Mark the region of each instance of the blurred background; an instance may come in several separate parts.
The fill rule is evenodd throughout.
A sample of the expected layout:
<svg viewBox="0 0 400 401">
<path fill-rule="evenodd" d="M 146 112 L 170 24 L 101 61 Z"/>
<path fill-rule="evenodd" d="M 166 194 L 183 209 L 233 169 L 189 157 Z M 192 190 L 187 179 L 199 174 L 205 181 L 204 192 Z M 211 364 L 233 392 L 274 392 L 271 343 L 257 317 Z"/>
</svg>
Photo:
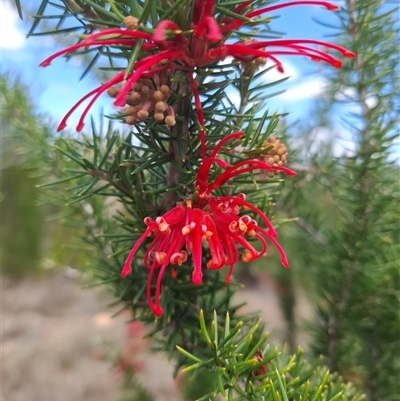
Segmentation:
<svg viewBox="0 0 400 401">
<path fill-rule="evenodd" d="M 355 64 L 336 71 L 303 60 L 283 59 L 287 81 L 271 89 L 270 110 L 288 113 L 276 134 L 289 150 L 289 166 L 299 172 L 298 176 L 285 182 L 272 213 L 291 264 L 289 271 L 281 267 L 278 256 L 273 253 L 256 265 L 238 266 L 235 279 L 244 286 L 237 294 L 238 301 L 248 300 L 247 311 L 261 310 L 272 343 L 286 344 L 292 351 L 301 345 L 312 358 L 323 355 L 326 364 L 365 391 L 367 400 L 399 400 L 399 235 L 399 155 L 398 120 L 399 104 L 398 13 L 395 2 L 359 1 L 339 2 L 347 10 L 338 16 L 318 7 L 302 7 L 281 11 L 281 17 L 273 21 L 273 29 L 290 37 L 324 39 L 328 35 L 360 55 Z M 82 242 L 81 222 L 91 214 L 83 205 L 65 206 L 66 194 L 49 192 L 43 185 L 62 176 L 63 165 L 53 149 L 59 135 L 79 138 L 73 129 L 77 121 L 72 117 L 69 132 L 56 135 L 56 126 L 75 101 L 94 87 L 99 78 L 91 72 L 79 81 L 87 66 L 86 59 L 58 60 L 49 69 L 38 68 L 39 62 L 70 41 L 69 35 L 25 37 L 40 5 L 39 1 L 24 1 L 24 20 L 20 20 L 12 2 L 3 1 L 0 5 L 0 44 L 2 48 L 1 91 L 1 254 L 2 276 L 2 390 L 4 399 L 12 401 L 121 400 L 167 400 L 194 399 L 180 379 L 172 379 L 173 365 L 151 352 L 141 323 L 129 321 L 106 288 L 92 288 L 95 271 L 84 267 L 90 262 L 91 252 Z M 92 110 L 93 118 L 112 110 L 106 96 Z M 265 78 L 272 82 L 283 77 L 273 71 Z M 363 18 L 368 20 L 370 29 L 356 24 Z M 352 36 L 350 21 L 360 30 Z M 232 102 L 239 96 L 232 91 Z"/>
</svg>

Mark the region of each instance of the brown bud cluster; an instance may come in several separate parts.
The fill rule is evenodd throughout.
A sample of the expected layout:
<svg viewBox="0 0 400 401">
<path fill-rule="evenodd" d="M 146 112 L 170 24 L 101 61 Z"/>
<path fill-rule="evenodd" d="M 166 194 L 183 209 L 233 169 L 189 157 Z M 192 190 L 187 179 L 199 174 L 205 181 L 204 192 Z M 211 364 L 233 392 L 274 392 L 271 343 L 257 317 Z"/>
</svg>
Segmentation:
<svg viewBox="0 0 400 401">
<path fill-rule="evenodd" d="M 167 104 L 167 101 L 171 95 L 170 87 L 165 84 L 157 85 L 152 81 L 148 79 L 139 79 L 133 86 L 131 90 L 126 97 L 126 107 L 121 111 L 126 115 L 125 122 L 130 125 L 136 124 L 137 122 L 146 120 L 151 116 L 159 123 L 165 123 L 167 126 L 172 127 L 176 124 L 175 113 L 172 107 Z M 113 87 L 108 90 L 108 95 L 114 98 L 120 93 L 120 89 Z"/>
<path fill-rule="evenodd" d="M 284 166 L 287 164 L 288 154 L 287 147 L 276 138 L 274 137 L 269 137 L 262 145 L 266 152 L 260 154 L 258 158 L 262 161 L 274 166 Z M 266 172 L 264 171 L 261 172 L 261 178 L 265 178 L 267 177 L 271 178 L 280 173 L 277 171 L 271 170 Z"/>
<path fill-rule="evenodd" d="M 128 30 L 137 30 L 137 29 L 139 25 L 139 20 L 136 18 L 132 16 L 128 16 L 124 18 L 123 22 L 125 26 Z"/>
</svg>

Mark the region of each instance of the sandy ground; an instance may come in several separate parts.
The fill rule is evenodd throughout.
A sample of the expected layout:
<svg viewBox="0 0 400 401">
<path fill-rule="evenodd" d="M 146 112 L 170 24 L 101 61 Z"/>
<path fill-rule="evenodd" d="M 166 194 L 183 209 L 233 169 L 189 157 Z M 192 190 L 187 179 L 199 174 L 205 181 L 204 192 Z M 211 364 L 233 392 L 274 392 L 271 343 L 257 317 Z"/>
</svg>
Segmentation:
<svg viewBox="0 0 400 401">
<path fill-rule="evenodd" d="M 118 401 L 123 395 L 121 367 L 118 363 L 121 355 L 129 355 L 130 360 L 138 371 L 136 377 L 155 397 L 156 401 L 180 401 L 180 396 L 172 377 L 172 367 L 164 357 L 150 352 L 146 341 L 141 338 L 143 330 L 140 324 L 127 325 L 130 316 L 121 314 L 116 317 L 111 317 L 117 311 L 107 306 L 112 300 L 102 289 L 83 289 L 81 284 L 67 271 L 39 280 L 26 280 L 15 282 L 6 277 L 2 277 L 2 318 L 1 325 L 2 339 L 1 392 L 3 401 Z M 270 280 L 266 276 L 261 278 L 256 287 L 239 291 L 238 298 L 249 301 L 248 310 L 262 310 L 262 315 L 270 334 L 270 342 L 282 340 L 284 329 L 277 298 Z M 311 312 L 307 303 L 299 302 L 298 316 L 308 318 Z M 305 343 L 305 338 L 298 338 L 298 343 Z"/>
</svg>

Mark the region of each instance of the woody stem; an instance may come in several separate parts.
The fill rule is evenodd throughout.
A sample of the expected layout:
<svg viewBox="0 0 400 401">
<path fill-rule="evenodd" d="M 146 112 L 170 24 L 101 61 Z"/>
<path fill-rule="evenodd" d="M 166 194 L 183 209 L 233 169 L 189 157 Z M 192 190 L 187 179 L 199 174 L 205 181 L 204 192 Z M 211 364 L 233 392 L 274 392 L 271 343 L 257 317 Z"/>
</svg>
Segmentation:
<svg viewBox="0 0 400 401">
<path fill-rule="evenodd" d="M 190 98 L 188 99 L 186 95 L 189 89 L 186 82 L 181 82 L 179 86 L 179 92 L 182 96 L 182 99 L 175 104 L 174 107 L 175 114 L 181 116 L 186 116 L 183 120 L 177 118 L 176 125 L 170 128 L 172 139 L 169 144 L 169 151 L 171 160 L 168 173 L 166 177 L 166 183 L 169 185 L 174 184 L 179 185 L 181 173 L 176 167 L 174 163 L 180 167 L 183 167 L 185 160 L 183 160 L 179 150 L 179 146 L 184 149 L 182 153 L 186 156 L 187 150 L 187 144 L 189 133 L 189 126 L 190 122 L 189 113 L 189 106 Z M 179 200 L 179 194 L 175 191 L 168 191 L 163 194 L 161 202 L 162 207 L 167 211 L 173 208 Z"/>
</svg>

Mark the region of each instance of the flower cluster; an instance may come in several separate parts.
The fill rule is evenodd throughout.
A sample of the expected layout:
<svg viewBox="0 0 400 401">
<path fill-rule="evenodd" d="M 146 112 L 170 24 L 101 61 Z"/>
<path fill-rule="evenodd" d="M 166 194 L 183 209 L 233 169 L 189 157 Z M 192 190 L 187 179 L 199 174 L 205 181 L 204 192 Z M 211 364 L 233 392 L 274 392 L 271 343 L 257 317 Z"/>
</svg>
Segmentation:
<svg viewBox="0 0 400 401">
<path fill-rule="evenodd" d="M 225 266 L 230 267 L 225 281 L 229 283 L 234 266 L 239 259 L 245 262 L 253 261 L 264 255 L 267 250 L 267 239 L 275 246 L 281 255 L 281 263 L 288 268 L 288 263 L 285 253 L 277 241 L 277 233 L 266 215 L 259 209 L 247 201 L 245 194 L 241 193 L 235 196 L 213 196 L 212 192 L 217 189 L 231 178 L 257 170 L 265 171 L 278 170 L 290 175 L 296 175 L 293 171 L 285 167 L 270 165 L 257 159 L 240 161 L 232 165 L 217 157 L 219 150 L 228 141 L 241 138 L 244 133 L 235 133 L 225 137 L 203 162 L 198 171 L 194 194 L 191 198 L 179 203 L 172 209 L 154 220 L 149 217 L 145 218 L 144 222 L 147 228 L 135 244 L 129 254 L 122 272 L 123 277 L 131 273 L 131 263 L 137 252 L 149 236 L 154 236 L 144 255 L 143 264 L 149 271 L 147 290 L 147 297 L 150 308 L 155 315 L 161 316 L 160 296 L 163 277 L 168 266 L 173 265 L 181 266 L 191 254 L 193 266 L 192 282 L 197 285 L 202 284 L 203 243 L 208 245 L 210 257 L 206 265 L 208 269 L 220 269 Z M 210 183 L 209 174 L 212 164 L 217 164 L 223 171 Z M 156 282 L 155 301 L 153 301 L 151 291 L 154 275 L 158 271 Z M 261 243 L 261 249 L 257 250 L 250 242 L 251 238 Z M 254 218 L 258 219 L 264 224 L 259 226 Z M 251 214 L 242 214 L 245 209 Z M 244 250 L 241 256 L 239 248 Z"/>
<path fill-rule="evenodd" d="M 87 36 L 79 43 L 57 52 L 39 64 L 45 68 L 57 57 L 95 46 L 117 47 L 131 51 L 134 47 L 143 56 L 136 61 L 131 69 L 124 69 L 106 83 L 94 89 L 77 102 L 61 121 L 58 130 L 64 129 L 69 117 L 82 103 L 91 98 L 78 123 L 77 130 L 82 130 L 87 113 L 100 95 L 116 84 L 124 83 L 113 104 L 122 107 L 126 105 L 134 84 L 141 78 L 150 78 L 163 71 L 186 72 L 193 83 L 193 72 L 200 67 L 209 67 L 229 57 L 248 63 L 256 59 L 264 58 L 275 63 L 279 71 L 283 72 L 282 64 L 277 57 L 287 55 L 307 57 L 314 61 L 324 61 L 337 68 L 341 68 L 342 62 L 325 51 L 318 50 L 315 46 L 320 46 L 328 50 L 338 51 L 345 57 L 354 57 L 353 53 L 338 45 L 311 39 L 286 39 L 262 41 L 258 40 L 230 43 L 227 40 L 235 30 L 247 25 L 255 26 L 265 24 L 265 20 L 257 18 L 262 15 L 278 9 L 299 5 L 323 6 L 329 10 L 338 10 L 337 6 L 325 1 L 293 1 L 248 11 L 253 5 L 254 1 L 244 1 L 232 10 L 229 17 L 214 12 L 216 0 L 194 0 L 191 20 L 188 29 L 184 30 L 171 20 L 160 20 L 153 30 L 141 26 L 135 18 L 129 17 L 125 18 L 126 29 L 118 28 L 105 29 Z M 192 85 L 194 96 L 198 98 L 196 83 Z M 196 101 L 197 111 L 201 120 L 199 106 Z M 204 137 L 204 131 L 199 134 Z"/>
</svg>

